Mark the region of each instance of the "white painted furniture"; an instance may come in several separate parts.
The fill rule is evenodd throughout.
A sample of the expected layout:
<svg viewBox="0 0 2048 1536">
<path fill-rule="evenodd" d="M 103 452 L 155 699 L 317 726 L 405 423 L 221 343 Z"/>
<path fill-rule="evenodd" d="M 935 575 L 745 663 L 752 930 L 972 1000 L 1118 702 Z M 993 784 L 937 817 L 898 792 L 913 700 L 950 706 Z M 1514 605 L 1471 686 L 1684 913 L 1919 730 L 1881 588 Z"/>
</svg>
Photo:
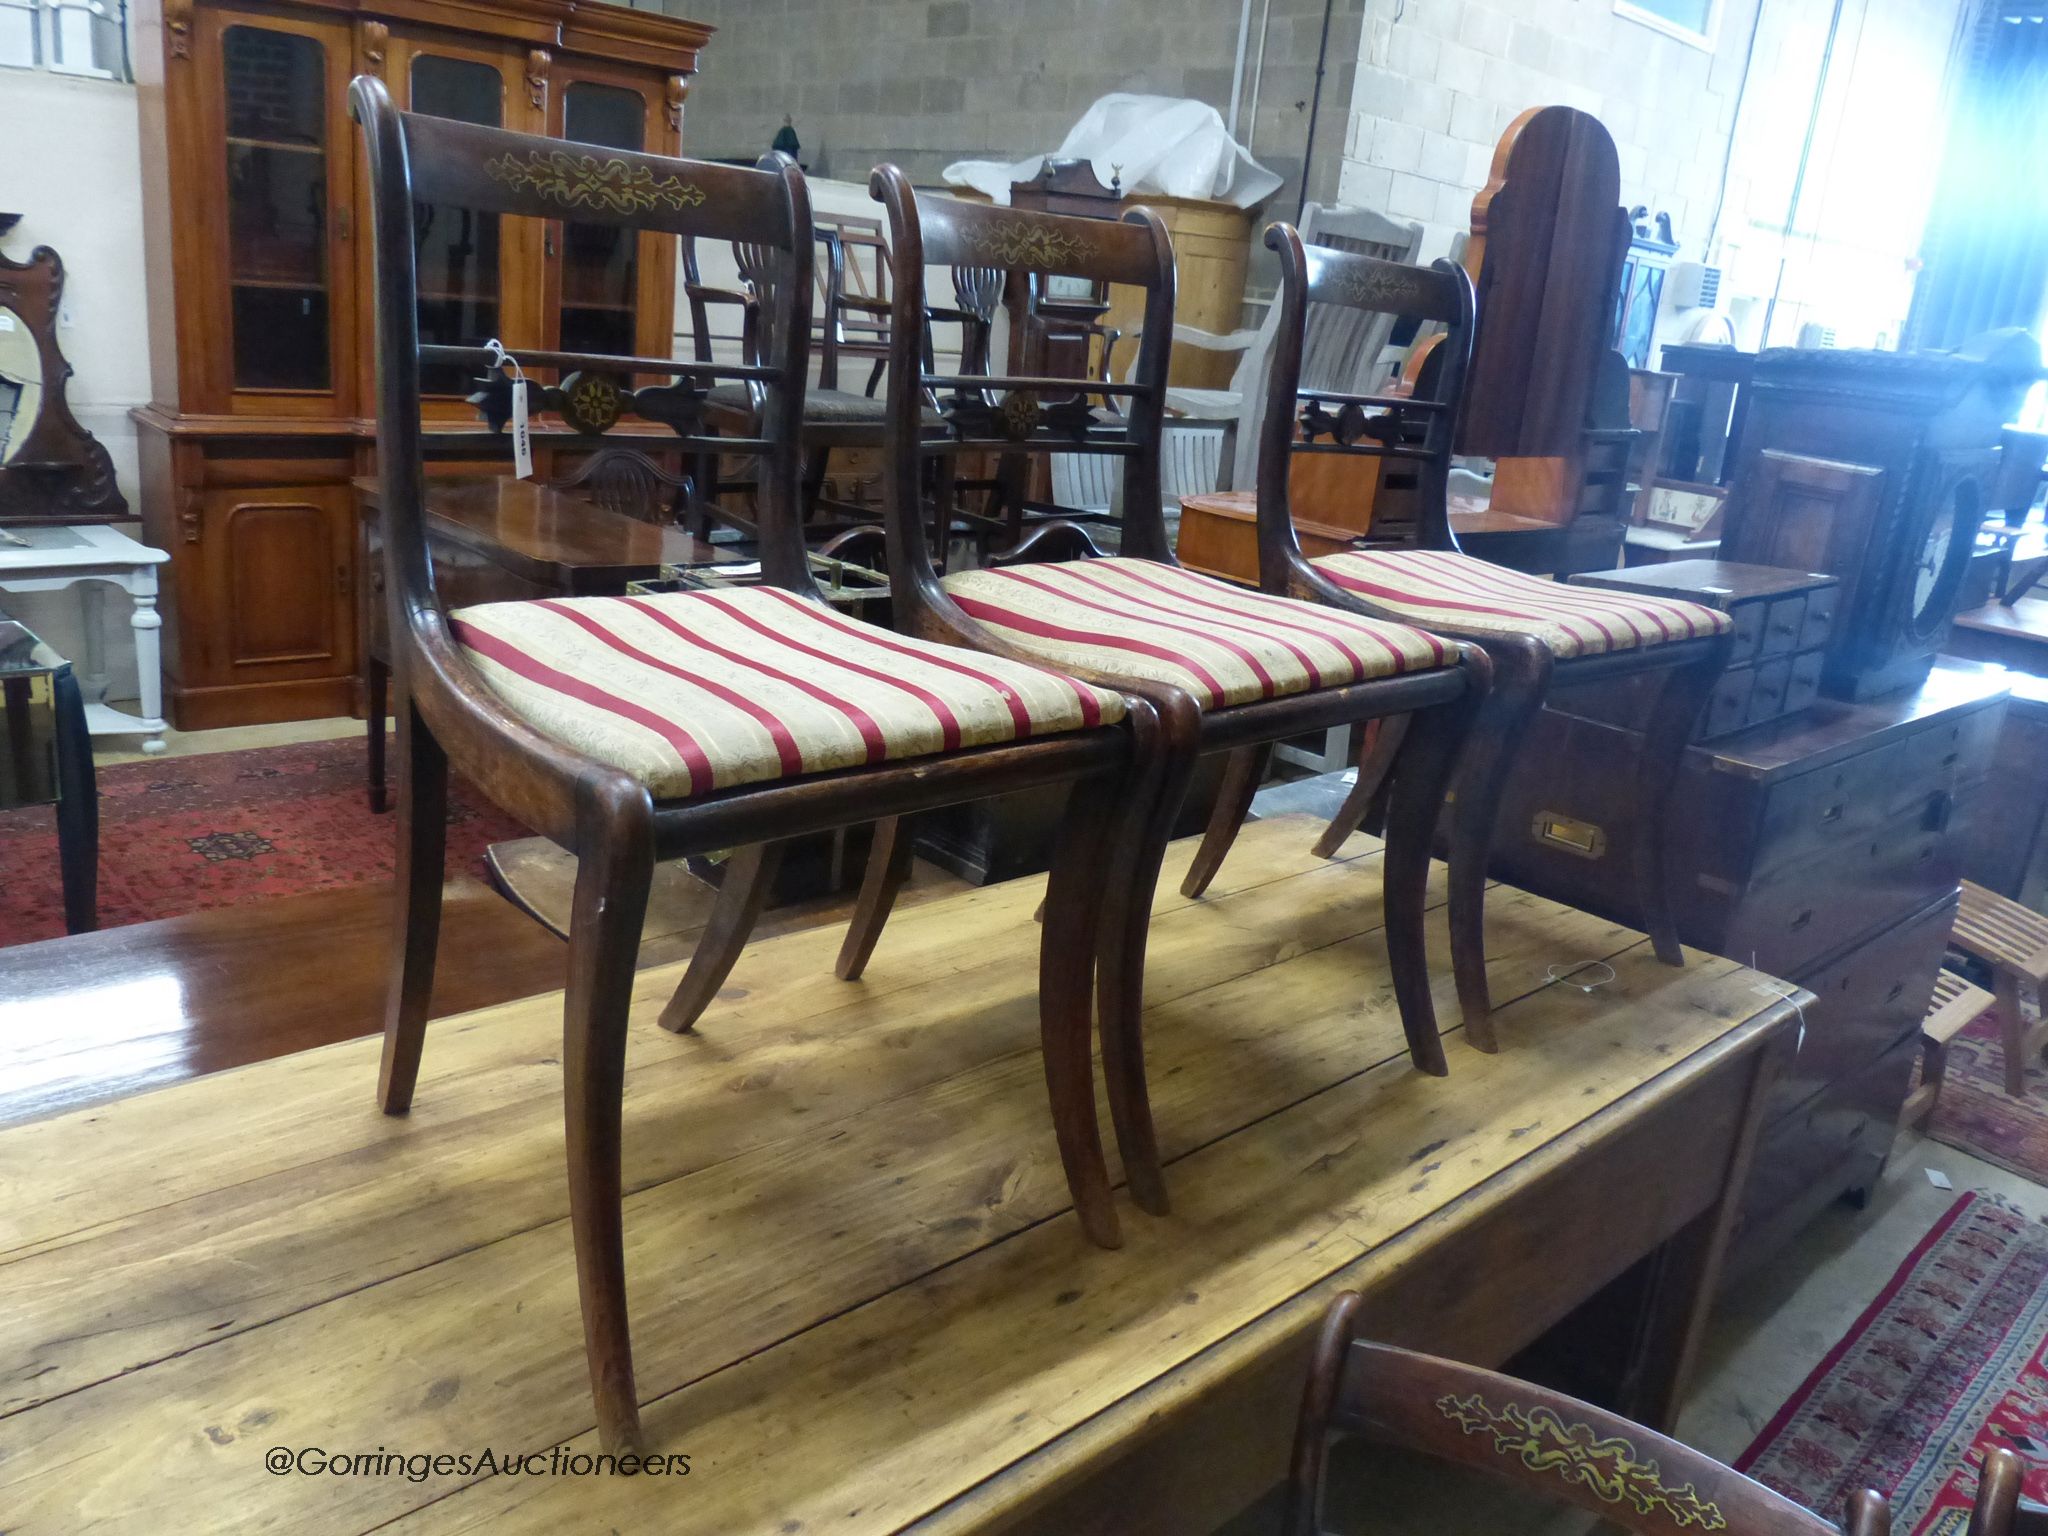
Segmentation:
<svg viewBox="0 0 2048 1536">
<path fill-rule="evenodd" d="M 1165 404 L 1189 423 L 1208 422 L 1224 426 L 1224 466 L 1216 489 L 1255 490 L 1259 415 L 1263 411 L 1266 362 L 1278 321 L 1278 305 L 1272 305 L 1260 327 L 1219 335 L 1176 323 L 1173 333 L 1176 343 L 1209 351 L 1241 353 L 1241 360 L 1227 389 L 1168 388 Z M 1394 318 L 1337 305 L 1311 304 L 1305 328 L 1302 387 L 1368 394 L 1379 386 L 1379 360 L 1391 332 Z M 1370 210 L 1305 204 L 1299 228 L 1304 242 L 1392 261 L 1413 263 L 1424 233 L 1421 224 L 1393 220 Z"/>
<path fill-rule="evenodd" d="M 104 524 L 65 527 L 22 527 L 0 530 L 0 592 L 29 593 L 79 587 L 85 617 L 86 651 L 79 677 L 86 696 L 85 714 L 90 735 L 143 735 L 142 751 L 153 754 L 165 751 L 160 652 L 161 616 L 157 609 L 158 567 L 170 557 Z M 133 716 L 104 703 L 107 684 L 103 622 L 104 585 L 109 583 L 130 593 L 141 713 Z"/>
</svg>

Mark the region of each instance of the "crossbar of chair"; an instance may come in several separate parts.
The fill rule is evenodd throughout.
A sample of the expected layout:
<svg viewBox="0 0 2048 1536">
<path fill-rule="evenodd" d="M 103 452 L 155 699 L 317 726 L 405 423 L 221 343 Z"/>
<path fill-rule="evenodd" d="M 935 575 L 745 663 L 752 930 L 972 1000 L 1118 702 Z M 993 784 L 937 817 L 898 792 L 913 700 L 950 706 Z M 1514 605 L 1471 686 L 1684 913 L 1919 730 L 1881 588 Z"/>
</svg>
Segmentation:
<svg viewBox="0 0 2048 1536">
<path fill-rule="evenodd" d="M 972 392 L 1009 392 L 1026 391 L 1074 395 L 1137 396 L 1146 392 L 1143 385 L 1091 379 L 1024 376 L 1007 377 L 983 375 L 939 375 L 923 374 L 920 383 L 927 389 L 957 389 Z"/>
<path fill-rule="evenodd" d="M 1375 407 L 1393 411 L 1420 413 L 1442 413 L 1449 409 L 1448 403 L 1406 396 L 1390 396 L 1365 394 L 1310 388 L 1297 390 L 1297 399 L 1339 404 L 1354 404 L 1367 407 Z"/>
<path fill-rule="evenodd" d="M 761 365 L 710 363 L 679 359 L 575 353 L 520 348 L 505 354 L 522 365 L 574 369 L 602 369 L 613 372 L 660 373 L 722 381 L 760 380 L 769 382 L 779 377 L 776 368 Z M 423 364 L 492 364 L 498 357 L 488 348 L 426 343 L 419 348 L 418 356 Z"/>
</svg>

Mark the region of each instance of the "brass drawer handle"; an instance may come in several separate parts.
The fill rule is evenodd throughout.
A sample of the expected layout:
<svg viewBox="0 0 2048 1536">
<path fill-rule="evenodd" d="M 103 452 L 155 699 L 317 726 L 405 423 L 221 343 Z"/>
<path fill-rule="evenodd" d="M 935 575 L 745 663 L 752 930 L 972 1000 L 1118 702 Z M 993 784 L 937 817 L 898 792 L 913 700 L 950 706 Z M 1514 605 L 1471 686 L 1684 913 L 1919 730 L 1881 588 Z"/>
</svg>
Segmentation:
<svg viewBox="0 0 2048 1536">
<path fill-rule="evenodd" d="M 1607 845 L 1607 836 L 1601 827 L 1552 812 L 1540 812 L 1533 818 L 1530 829 L 1532 837 L 1539 843 L 1585 859 L 1598 859 L 1604 855 Z"/>
</svg>

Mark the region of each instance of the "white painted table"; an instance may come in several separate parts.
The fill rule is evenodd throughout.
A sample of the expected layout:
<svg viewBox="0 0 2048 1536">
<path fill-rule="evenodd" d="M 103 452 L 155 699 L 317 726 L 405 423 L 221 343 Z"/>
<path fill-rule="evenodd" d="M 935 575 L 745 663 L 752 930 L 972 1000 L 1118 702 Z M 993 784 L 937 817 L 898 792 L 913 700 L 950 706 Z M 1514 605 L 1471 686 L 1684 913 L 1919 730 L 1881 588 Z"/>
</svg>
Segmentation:
<svg viewBox="0 0 2048 1536">
<path fill-rule="evenodd" d="M 158 567 L 170 556 L 105 525 L 17 528 L 4 530 L 10 537 L 0 537 L 0 592 L 41 592 L 79 586 L 85 615 L 86 653 L 79 671 L 90 735 L 143 735 L 142 751 L 153 754 L 165 751 L 160 652 L 161 616 L 157 609 Z M 114 709 L 104 701 L 107 684 L 103 622 L 104 582 L 127 590 L 134 602 L 131 618 L 138 670 L 139 716 Z"/>
</svg>

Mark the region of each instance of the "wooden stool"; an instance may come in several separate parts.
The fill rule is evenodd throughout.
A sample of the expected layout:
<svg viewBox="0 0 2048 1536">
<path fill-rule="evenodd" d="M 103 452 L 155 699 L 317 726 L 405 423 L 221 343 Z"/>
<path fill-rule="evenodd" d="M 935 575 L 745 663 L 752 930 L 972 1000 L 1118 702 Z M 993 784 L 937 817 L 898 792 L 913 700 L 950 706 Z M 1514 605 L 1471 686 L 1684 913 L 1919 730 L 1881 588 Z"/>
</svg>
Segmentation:
<svg viewBox="0 0 2048 1536">
<path fill-rule="evenodd" d="M 1921 1077 L 1901 1108 L 1900 1124 L 1923 1128 L 1932 1118 L 1944 1079 L 1948 1044 L 1963 1028 L 1994 1003 L 1993 995 L 1954 972 L 1945 969 L 1938 971 L 1931 1000 L 1921 1028 Z"/>
<path fill-rule="evenodd" d="M 2020 904 L 1966 880 L 1962 882 L 1961 903 L 1951 941 L 1954 947 L 1989 966 L 1993 972 L 1994 998 L 2005 1056 L 2005 1089 L 2012 1096 L 2024 1095 L 2026 1061 L 2048 1038 L 2048 1020 L 2038 1020 L 2029 1028 L 2020 1004 L 2021 982 L 2030 984 L 2038 1006 L 2048 979 L 2048 919 Z"/>
</svg>

